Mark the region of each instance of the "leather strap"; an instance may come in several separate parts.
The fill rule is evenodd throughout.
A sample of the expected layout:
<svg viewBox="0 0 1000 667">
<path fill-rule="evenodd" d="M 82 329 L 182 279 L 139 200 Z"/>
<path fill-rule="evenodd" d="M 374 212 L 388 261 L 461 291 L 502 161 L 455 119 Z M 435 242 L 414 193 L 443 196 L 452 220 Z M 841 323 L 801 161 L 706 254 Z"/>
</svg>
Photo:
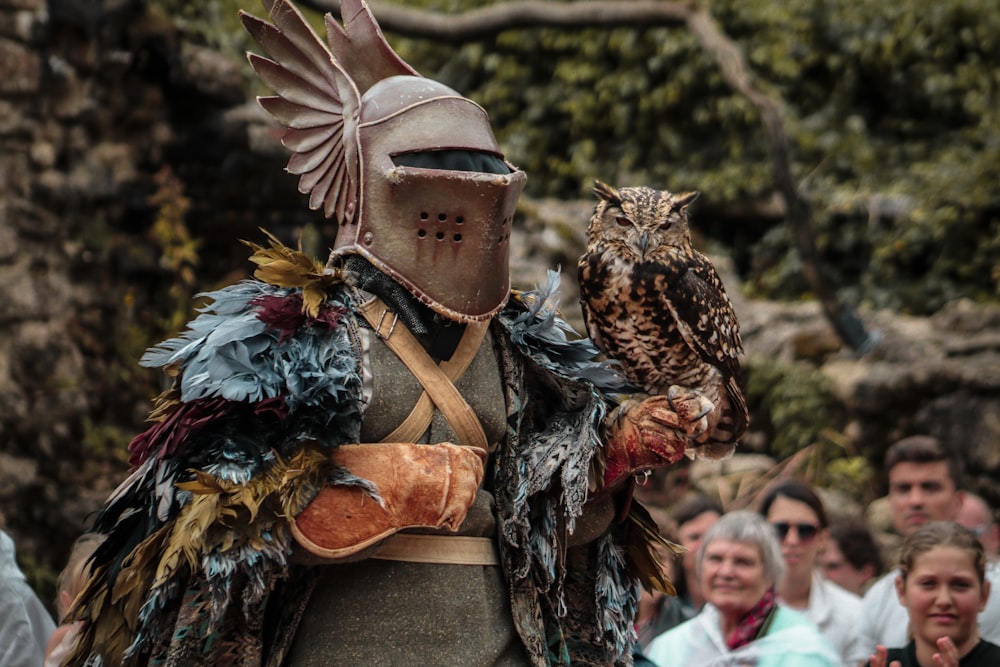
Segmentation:
<svg viewBox="0 0 1000 667">
<path fill-rule="evenodd" d="M 497 566 L 499 561 L 494 540 L 486 537 L 412 534 L 400 533 L 390 538 L 371 558 L 396 561 L 461 565 Z"/>
<path fill-rule="evenodd" d="M 488 322 L 476 322 L 468 326 L 451 358 L 440 363 L 439 367 L 452 383 L 462 377 L 475 358 L 489 328 Z M 409 416 L 391 433 L 384 438 L 384 442 L 415 442 L 425 433 L 433 418 L 434 404 L 425 390 L 419 398 Z"/>
<path fill-rule="evenodd" d="M 458 444 L 490 451 L 490 446 L 478 417 L 451 382 L 462 374 L 475 356 L 488 328 L 488 322 L 469 324 L 453 359 L 438 366 L 419 342 L 379 298 L 374 298 L 358 306 L 359 310 L 372 327 L 374 332 L 404 363 L 425 390 L 410 415 L 385 441 L 416 441 L 429 425 L 433 414 L 430 404 L 436 405 L 458 436 Z M 400 437 L 401 429 L 405 437 Z"/>
</svg>

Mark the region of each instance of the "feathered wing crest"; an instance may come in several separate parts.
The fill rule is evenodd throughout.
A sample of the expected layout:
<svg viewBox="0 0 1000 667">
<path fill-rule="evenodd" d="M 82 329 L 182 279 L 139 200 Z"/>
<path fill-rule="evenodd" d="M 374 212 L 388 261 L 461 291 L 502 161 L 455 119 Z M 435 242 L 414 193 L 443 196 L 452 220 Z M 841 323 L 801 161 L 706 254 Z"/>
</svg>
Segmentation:
<svg viewBox="0 0 1000 667">
<path fill-rule="evenodd" d="M 245 28 L 267 55 L 247 54 L 251 65 L 259 77 L 276 95 L 257 98 L 260 105 L 281 124 L 287 128 L 282 138 L 283 145 L 294 153 L 287 164 L 288 172 L 299 176 L 299 192 L 309 195 L 309 207 L 314 210 L 321 209 L 326 217 L 334 217 L 343 224 L 352 223 L 357 207 L 359 184 L 359 162 L 356 130 L 361 94 L 381 78 L 401 74 L 416 75 L 415 71 L 403 62 L 387 44 L 364 0 L 343 0 L 341 12 L 346 24 L 342 27 L 328 15 L 326 19 L 329 47 L 319 37 L 296 7 L 287 0 L 261 0 L 273 24 L 241 11 L 241 20 Z"/>
<path fill-rule="evenodd" d="M 349 74 L 362 94 L 380 80 L 397 75 L 420 76 L 417 72 L 400 58 L 386 41 L 365 0 L 341 0 L 342 27 L 329 13 L 325 17 L 329 43 L 335 58 Z"/>
<path fill-rule="evenodd" d="M 354 219 L 358 190 L 358 155 L 354 130 L 361 98 L 357 86 L 295 6 L 286 0 L 261 0 L 273 24 L 240 10 L 242 25 L 269 57 L 247 54 L 251 66 L 263 82 L 277 94 L 257 99 L 262 108 L 287 128 L 280 142 L 294 154 L 288 161 L 288 172 L 299 176 L 299 192 L 309 195 L 309 209 L 321 209 L 326 217 L 335 217 L 344 224 Z"/>
<path fill-rule="evenodd" d="M 258 76 L 277 95 L 258 98 L 259 104 L 281 124 L 287 128 L 282 138 L 283 145 L 294 153 L 286 166 L 290 173 L 300 176 L 298 188 L 301 193 L 309 195 L 309 207 L 314 210 L 322 208 L 324 215 L 348 223 L 353 217 L 358 189 L 358 166 L 356 149 L 348 156 L 346 148 L 361 100 L 357 88 L 297 9 L 286 0 L 263 0 L 273 24 L 241 11 L 241 20 L 245 28 L 270 58 L 250 53 L 248 59 Z"/>
</svg>

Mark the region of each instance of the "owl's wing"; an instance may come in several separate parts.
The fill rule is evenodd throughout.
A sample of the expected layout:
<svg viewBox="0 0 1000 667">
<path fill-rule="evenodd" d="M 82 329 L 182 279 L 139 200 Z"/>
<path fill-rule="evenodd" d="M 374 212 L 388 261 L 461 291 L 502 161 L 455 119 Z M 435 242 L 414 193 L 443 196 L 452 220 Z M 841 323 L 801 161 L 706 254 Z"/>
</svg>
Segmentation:
<svg viewBox="0 0 1000 667">
<path fill-rule="evenodd" d="M 687 343 L 705 362 L 718 368 L 727 379 L 742 377 L 739 356 L 743 351 L 738 321 L 721 279 L 710 261 L 698 252 L 684 260 L 670 263 L 667 280 L 669 291 L 661 295 L 664 303 L 673 314 L 678 327 Z"/>
<path fill-rule="evenodd" d="M 674 263 L 675 275 L 668 279 L 670 289 L 662 296 L 687 344 L 707 363 L 717 368 L 722 373 L 729 405 L 713 433 L 711 442 L 723 443 L 725 447 L 719 453 L 720 457 L 732 451 L 731 447 L 745 431 L 749 422 L 749 413 L 741 385 L 742 372 L 738 356 L 743 352 L 738 321 L 721 279 L 710 261 L 696 252 L 685 260 Z"/>
<path fill-rule="evenodd" d="M 286 166 L 289 172 L 299 176 L 299 192 L 309 195 L 309 208 L 323 210 L 324 215 L 345 223 L 352 221 L 355 213 L 359 183 L 359 162 L 356 130 L 361 94 L 377 80 L 397 74 L 417 75 L 390 48 L 363 0 L 343 0 L 341 10 L 345 25 L 341 26 L 327 14 L 329 48 L 316 34 L 296 7 L 287 0 L 262 0 L 273 24 L 241 11 L 241 21 L 248 32 L 269 57 L 249 53 L 248 58 L 259 78 L 277 94 L 258 98 L 260 105 L 281 124 L 287 128 L 282 137 L 282 144 L 294 153 Z"/>
</svg>

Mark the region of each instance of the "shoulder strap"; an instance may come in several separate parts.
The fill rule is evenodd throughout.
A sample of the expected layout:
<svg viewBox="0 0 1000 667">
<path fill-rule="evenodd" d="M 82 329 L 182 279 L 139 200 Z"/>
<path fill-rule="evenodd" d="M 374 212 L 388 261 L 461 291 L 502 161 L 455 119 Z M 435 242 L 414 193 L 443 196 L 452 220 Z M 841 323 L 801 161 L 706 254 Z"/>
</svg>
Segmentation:
<svg viewBox="0 0 1000 667">
<path fill-rule="evenodd" d="M 385 305 L 380 299 L 374 298 L 358 306 L 360 311 L 375 333 L 405 364 L 425 389 L 409 417 L 383 441 L 413 442 L 425 431 L 431 420 L 433 412 L 432 404 L 439 409 L 456 433 L 460 444 L 489 450 L 489 443 L 478 417 L 454 386 L 452 380 L 461 376 L 475 357 L 488 329 L 488 322 L 478 322 L 469 325 L 452 358 L 438 366 L 412 334 Z"/>
</svg>

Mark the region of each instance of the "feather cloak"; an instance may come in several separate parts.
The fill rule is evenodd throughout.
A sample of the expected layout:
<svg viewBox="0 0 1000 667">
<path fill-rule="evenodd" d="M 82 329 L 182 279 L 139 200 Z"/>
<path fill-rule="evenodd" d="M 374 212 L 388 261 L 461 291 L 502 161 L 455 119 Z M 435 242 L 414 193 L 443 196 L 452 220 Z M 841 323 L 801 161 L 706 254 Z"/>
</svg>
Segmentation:
<svg viewBox="0 0 1000 667">
<path fill-rule="evenodd" d="M 150 427 L 130 444 L 133 472 L 108 499 L 94 527 L 105 539 L 91 561 L 91 576 L 71 615 L 84 625 L 67 665 L 167 664 L 268 665 L 270 618 L 295 619 L 273 607 L 295 598 L 300 582 L 288 560 L 293 546 L 286 517 L 301 511 L 324 484 L 355 484 L 376 495 L 373 485 L 329 464 L 330 448 L 358 441 L 363 408 L 354 292 L 345 286 L 324 286 L 326 296 L 303 307 L 304 286 L 283 287 L 252 279 L 205 295 L 212 299 L 184 333 L 149 350 L 139 363 L 164 369 L 174 384 L 156 400 Z M 516 293 L 492 326 L 505 383 L 509 433 L 494 459 L 502 560 L 510 585 L 515 624 L 534 664 L 627 664 L 639 588 L 625 561 L 626 524 L 619 524 L 577 554 L 566 554 L 566 538 L 585 509 L 589 463 L 600 451 L 599 424 L 624 382 L 612 366 L 596 361 L 597 351 L 589 340 L 577 338 L 556 312 L 558 275 L 551 271 L 548 283 L 535 292 Z"/>
</svg>

